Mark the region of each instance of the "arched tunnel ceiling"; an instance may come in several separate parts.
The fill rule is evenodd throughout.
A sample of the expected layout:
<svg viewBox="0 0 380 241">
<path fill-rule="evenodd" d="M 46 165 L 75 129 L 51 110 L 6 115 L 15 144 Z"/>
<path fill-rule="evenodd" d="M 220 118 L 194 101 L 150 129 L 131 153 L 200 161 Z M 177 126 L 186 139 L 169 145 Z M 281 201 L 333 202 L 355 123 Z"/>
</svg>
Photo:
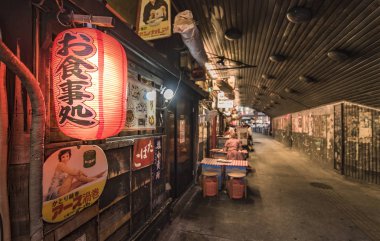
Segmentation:
<svg viewBox="0 0 380 241">
<path fill-rule="evenodd" d="M 252 107 L 263 111 L 271 116 L 276 116 L 342 100 L 350 101 L 374 107 L 380 107 L 380 0 L 293 0 L 186 0 L 173 0 L 174 7 L 179 11 L 191 10 L 198 25 L 206 52 L 219 55 L 258 67 L 235 70 L 241 99 L 241 105 Z M 305 22 L 293 23 L 287 19 L 287 13 L 295 7 L 302 7 L 311 10 L 311 19 Z M 242 34 L 241 39 L 230 41 L 224 38 L 225 31 L 231 28 L 238 28 Z M 338 51 L 348 54 L 348 59 L 338 61 L 327 57 L 330 51 Z M 284 62 L 273 62 L 268 58 L 273 55 L 281 55 L 285 57 Z M 299 76 L 307 76 L 311 78 L 311 82 L 306 81 Z"/>
</svg>

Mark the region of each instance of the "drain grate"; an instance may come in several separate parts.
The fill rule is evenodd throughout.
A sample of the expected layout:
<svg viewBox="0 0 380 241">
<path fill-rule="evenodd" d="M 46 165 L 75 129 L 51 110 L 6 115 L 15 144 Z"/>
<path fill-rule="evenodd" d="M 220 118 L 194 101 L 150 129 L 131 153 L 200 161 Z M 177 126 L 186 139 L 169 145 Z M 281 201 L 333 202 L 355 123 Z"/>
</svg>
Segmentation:
<svg viewBox="0 0 380 241">
<path fill-rule="evenodd" d="M 310 185 L 317 188 L 324 189 L 333 189 L 332 187 L 326 184 L 318 182 L 311 182 Z"/>
</svg>

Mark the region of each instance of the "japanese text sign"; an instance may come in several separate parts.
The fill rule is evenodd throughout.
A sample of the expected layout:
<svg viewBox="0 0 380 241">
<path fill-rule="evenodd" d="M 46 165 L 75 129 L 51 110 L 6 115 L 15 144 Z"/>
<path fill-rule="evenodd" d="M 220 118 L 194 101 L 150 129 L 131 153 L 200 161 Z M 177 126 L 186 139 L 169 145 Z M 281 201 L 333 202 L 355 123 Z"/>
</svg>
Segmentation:
<svg viewBox="0 0 380 241">
<path fill-rule="evenodd" d="M 148 138 L 146 139 L 137 139 L 134 144 L 133 153 L 133 159 L 132 170 L 136 170 L 147 166 L 152 164 L 154 159 L 154 138 Z"/>
</svg>

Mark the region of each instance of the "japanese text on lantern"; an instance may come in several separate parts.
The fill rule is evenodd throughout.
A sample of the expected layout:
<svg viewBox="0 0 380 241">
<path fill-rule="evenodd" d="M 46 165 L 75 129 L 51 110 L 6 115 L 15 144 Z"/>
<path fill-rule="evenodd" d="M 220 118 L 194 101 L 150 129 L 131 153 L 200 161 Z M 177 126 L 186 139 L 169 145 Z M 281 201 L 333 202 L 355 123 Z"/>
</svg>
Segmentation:
<svg viewBox="0 0 380 241">
<path fill-rule="evenodd" d="M 93 109 L 85 104 L 86 101 L 90 101 L 94 99 L 94 95 L 85 89 L 92 85 L 91 76 L 88 72 L 96 72 L 99 68 L 94 64 L 87 60 L 96 54 L 97 50 L 93 43 L 93 39 L 89 35 L 82 33 L 75 33 L 67 32 L 58 43 L 60 46 L 54 54 L 60 61 L 55 74 L 59 75 L 59 79 L 60 81 L 58 85 L 59 91 L 57 98 L 59 105 L 59 125 L 62 126 L 69 122 L 76 126 L 84 128 L 89 128 L 97 125 L 99 121 L 95 119 L 96 113 Z"/>
</svg>

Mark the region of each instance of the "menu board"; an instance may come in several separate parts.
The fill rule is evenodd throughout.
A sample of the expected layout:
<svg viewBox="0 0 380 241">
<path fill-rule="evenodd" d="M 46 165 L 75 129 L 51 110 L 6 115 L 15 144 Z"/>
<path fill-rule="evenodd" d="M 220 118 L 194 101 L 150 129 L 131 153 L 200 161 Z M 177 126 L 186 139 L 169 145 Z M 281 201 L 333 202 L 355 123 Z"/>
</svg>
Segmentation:
<svg viewBox="0 0 380 241">
<path fill-rule="evenodd" d="M 126 127 L 127 130 L 152 130 L 156 128 L 156 97 L 152 100 L 148 100 L 146 96 L 148 92 L 154 91 L 154 88 L 146 85 L 137 81 L 138 80 L 129 79 L 128 88 L 127 104 Z"/>
</svg>

